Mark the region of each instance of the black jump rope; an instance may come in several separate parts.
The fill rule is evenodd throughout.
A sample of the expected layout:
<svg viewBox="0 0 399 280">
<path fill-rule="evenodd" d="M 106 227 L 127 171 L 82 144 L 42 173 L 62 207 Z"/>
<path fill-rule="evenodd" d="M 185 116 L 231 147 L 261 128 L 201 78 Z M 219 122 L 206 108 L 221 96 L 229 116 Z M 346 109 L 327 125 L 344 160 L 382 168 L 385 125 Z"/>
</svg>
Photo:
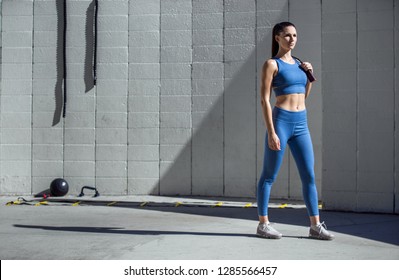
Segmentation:
<svg viewBox="0 0 399 280">
<path fill-rule="evenodd" d="M 67 0 L 64 0 L 64 16 L 63 14 L 64 19 L 63 40 L 63 79 L 64 83 L 63 106 L 63 118 L 67 117 L 66 116 L 67 94 L 67 73 L 66 50 L 66 46 L 67 24 Z M 98 16 L 98 0 L 94 0 L 94 33 L 93 56 L 93 62 L 92 71 L 93 81 L 93 85 L 96 86 L 97 78 L 97 50 Z"/>
</svg>

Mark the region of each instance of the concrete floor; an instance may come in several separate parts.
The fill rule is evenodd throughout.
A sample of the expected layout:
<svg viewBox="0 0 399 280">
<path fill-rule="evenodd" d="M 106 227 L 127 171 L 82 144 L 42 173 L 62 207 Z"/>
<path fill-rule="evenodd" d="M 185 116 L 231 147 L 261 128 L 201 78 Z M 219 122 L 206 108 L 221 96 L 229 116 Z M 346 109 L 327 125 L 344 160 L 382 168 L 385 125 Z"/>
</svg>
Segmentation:
<svg viewBox="0 0 399 280">
<path fill-rule="evenodd" d="M 305 208 L 299 204 L 288 204 L 286 208 L 280 208 L 281 202 L 271 203 L 270 216 L 276 227 L 284 236 L 279 240 L 270 240 L 258 238 L 254 235 L 257 224 L 257 214 L 255 205 L 248 205 L 246 201 L 224 201 L 222 206 L 217 207 L 218 199 L 151 197 L 102 197 L 83 200 L 75 206 L 71 206 L 78 198 L 58 199 L 48 200 L 48 205 L 33 206 L 38 200 L 25 204 L 6 206 L 7 202 L 16 201 L 16 197 L 0 197 L 0 260 L 82 260 L 178 260 L 202 260 L 207 259 L 230 260 L 260 260 L 264 259 L 281 260 L 374 260 L 399 259 L 399 215 L 354 213 L 321 211 L 321 217 L 337 238 L 332 241 L 320 241 L 307 238 L 308 230 L 308 221 Z M 178 201 L 184 203 L 175 208 Z M 143 206 L 144 201 L 150 202 Z"/>
</svg>

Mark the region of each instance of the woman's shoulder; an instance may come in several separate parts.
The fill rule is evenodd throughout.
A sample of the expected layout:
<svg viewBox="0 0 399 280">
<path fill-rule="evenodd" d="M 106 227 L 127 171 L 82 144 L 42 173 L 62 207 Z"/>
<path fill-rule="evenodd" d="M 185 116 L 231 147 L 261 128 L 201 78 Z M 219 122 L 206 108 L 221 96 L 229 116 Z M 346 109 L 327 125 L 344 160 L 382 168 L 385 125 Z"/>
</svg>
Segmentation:
<svg viewBox="0 0 399 280">
<path fill-rule="evenodd" d="M 267 59 L 264 63 L 263 68 L 265 70 L 269 69 L 273 70 L 277 70 L 278 68 L 278 66 L 275 58 L 271 58 Z"/>
</svg>

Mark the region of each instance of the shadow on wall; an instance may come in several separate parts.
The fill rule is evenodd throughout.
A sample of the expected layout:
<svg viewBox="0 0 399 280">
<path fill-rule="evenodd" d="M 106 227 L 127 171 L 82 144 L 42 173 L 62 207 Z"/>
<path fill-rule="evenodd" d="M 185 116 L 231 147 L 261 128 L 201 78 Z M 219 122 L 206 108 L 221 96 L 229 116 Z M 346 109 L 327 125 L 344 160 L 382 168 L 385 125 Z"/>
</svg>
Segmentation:
<svg viewBox="0 0 399 280">
<path fill-rule="evenodd" d="M 55 89 L 54 93 L 55 97 L 55 108 L 52 126 L 55 126 L 60 122 L 63 109 L 63 99 L 65 92 L 63 85 L 64 79 L 64 44 L 66 43 L 64 40 L 65 14 L 64 7 L 64 0 L 56 0 L 57 22 L 57 33 L 56 56 L 56 67 L 57 75 Z M 93 0 L 89 5 L 86 12 L 85 37 L 86 38 L 85 49 L 84 75 L 85 89 L 86 94 L 94 87 L 93 72 L 94 38 L 95 37 L 94 30 L 94 9 L 95 5 Z"/>
</svg>

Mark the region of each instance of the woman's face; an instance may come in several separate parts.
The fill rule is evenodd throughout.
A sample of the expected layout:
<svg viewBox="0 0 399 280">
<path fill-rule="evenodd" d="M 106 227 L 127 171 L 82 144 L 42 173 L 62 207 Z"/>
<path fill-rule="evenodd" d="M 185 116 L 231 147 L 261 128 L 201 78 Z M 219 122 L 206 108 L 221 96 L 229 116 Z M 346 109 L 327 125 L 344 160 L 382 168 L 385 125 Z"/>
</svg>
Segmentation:
<svg viewBox="0 0 399 280">
<path fill-rule="evenodd" d="M 285 27 L 283 31 L 277 35 L 275 36 L 275 40 L 279 43 L 279 47 L 285 50 L 291 50 L 295 47 L 297 40 L 297 35 L 295 27 L 291 26 L 287 26 L 289 27 Z"/>
</svg>

